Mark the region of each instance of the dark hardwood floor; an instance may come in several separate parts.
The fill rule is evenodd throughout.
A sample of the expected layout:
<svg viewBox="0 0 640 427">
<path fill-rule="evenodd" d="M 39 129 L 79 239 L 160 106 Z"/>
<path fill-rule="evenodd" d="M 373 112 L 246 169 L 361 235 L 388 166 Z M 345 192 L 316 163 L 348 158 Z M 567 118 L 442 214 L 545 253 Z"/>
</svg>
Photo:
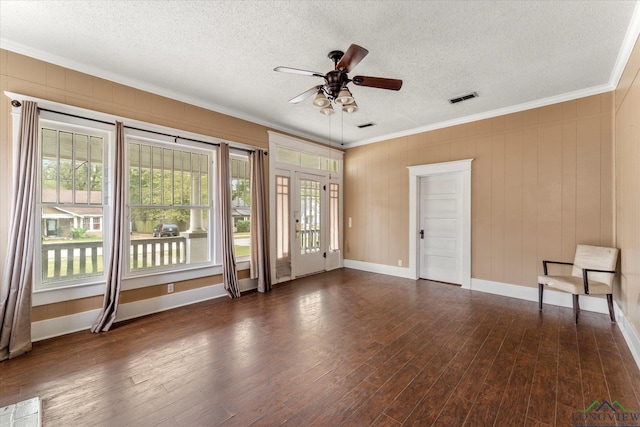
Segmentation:
<svg viewBox="0 0 640 427">
<path fill-rule="evenodd" d="M 94 335 L 85 331 L 36 343 L 30 354 L 0 364 L 0 407 L 35 396 L 42 398 L 44 426 L 289 426 L 431 426 L 570 426 L 576 411 L 585 409 L 595 400 L 617 401 L 628 410 L 640 411 L 640 374 L 617 326 L 611 324 L 606 314 L 582 312 L 577 327 L 573 322 L 571 309 L 546 305 L 541 313 L 535 303 L 464 290 L 454 285 L 403 279 L 344 269 L 281 284 L 268 294 L 250 293 L 237 300 L 221 298 L 117 324 L 111 332 Z"/>
</svg>

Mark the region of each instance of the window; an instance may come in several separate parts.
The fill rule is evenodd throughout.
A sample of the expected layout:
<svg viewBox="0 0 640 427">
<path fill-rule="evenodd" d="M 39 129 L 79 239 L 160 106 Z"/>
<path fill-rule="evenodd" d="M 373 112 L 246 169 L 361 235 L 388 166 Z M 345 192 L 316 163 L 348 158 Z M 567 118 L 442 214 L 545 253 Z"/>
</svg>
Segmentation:
<svg viewBox="0 0 640 427">
<path fill-rule="evenodd" d="M 331 183 L 330 186 L 329 202 L 330 208 L 330 226 L 329 251 L 340 251 L 339 236 L 339 185 L 336 183 Z"/>
<path fill-rule="evenodd" d="M 83 217 L 82 220 L 82 228 L 88 230 L 92 230 L 96 231 L 101 230 L 101 217 Z"/>
<path fill-rule="evenodd" d="M 275 204 L 276 214 L 276 279 L 291 276 L 291 268 L 290 237 L 289 231 L 290 215 L 289 211 L 290 201 L 290 179 L 288 176 L 276 175 L 276 180 L 275 184 L 276 192 L 276 200 Z"/>
<path fill-rule="evenodd" d="M 129 171 L 128 182 L 130 210 L 130 244 L 129 271 L 135 273 L 179 268 L 210 261 L 211 234 L 210 229 L 211 208 L 210 197 L 211 152 L 189 147 L 170 145 L 158 142 L 150 142 L 131 138 L 128 142 L 128 157 Z"/>
<path fill-rule="evenodd" d="M 295 166 L 301 166 L 307 168 L 334 172 L 338 172 L 338 160 L 318 155 L 280 147 L 277 147 L 276 152 L 276 161 Z"/>
<path fill-rule="evenodd" d="M 234 249 L 236 258 L 250 257 L 250 224 L 251 204 L 250 181 L 250 168 L 247 156 L 231 155 L 230 162 L 230 176 L 232 200 L 231 202 L 234 232 Z"/>
<path fill-rule="evenodd" d="M 300 255 L 312 253 L 316 253 L 321 251 L 321 242 L 324 237 L 321 235 L 322 227 L 321 217 L 323 200 L 322 195 L 322 186 L 321 182 L 311 179 L 300 179 L 300 220 L 297 232 L 300 242 Z"/>
<path fill-rule="evenodd" d="M 41 236 L 36 265 L 40 267 L 36 279 L 36 290 L 70 285 L 86 281 L 88 277 L 94 277 L 98 280 L 104 277 L 104 257 L 105 249 L 100 221 L 105 212 L 104 195 L 103 190 L 105 179 L 105 151 L 107 134 L 98 130 L 89 130 L 41 120 L 39 156 L 39 193 L 37 199 L 38 226 Z M 90 226 L 92 218 L 98 224 L 97 228 Z"/>
<path fill-rule="evenodd" d="M 34 304 L 38 305 L 103 294 L 111 242 L 113 199 L 116 182 L 125 195 L 124 250 L 123 289 L 134 289 L 175 281 L 187 280 L 220 274 L 221 241 L 216 232 L 221 225 L 216 220 L 215 139 L 190 133 L 178 137 L 168 136 L 172 129 L 150 125 L 148 130 L 125 126 L 125 173 L 118 181 L 110 164 L 115 152 L 113 118 L 97 113 L 88 114 L 73 107 L 53 106 L 42 100 L 36 155 L 37 169 L 34 193 L 35 209 L 35 233 L 40 236 L 34 243 Z M 244 151 L 238 150 L 231 155 L 232 183 L 236 213 L 236 252 L 241 259 L 250 253 L 250 171 L 248 157 Z M 13 116 L 14 137 L 17 141 L 20 113 Z"/>
</svg>

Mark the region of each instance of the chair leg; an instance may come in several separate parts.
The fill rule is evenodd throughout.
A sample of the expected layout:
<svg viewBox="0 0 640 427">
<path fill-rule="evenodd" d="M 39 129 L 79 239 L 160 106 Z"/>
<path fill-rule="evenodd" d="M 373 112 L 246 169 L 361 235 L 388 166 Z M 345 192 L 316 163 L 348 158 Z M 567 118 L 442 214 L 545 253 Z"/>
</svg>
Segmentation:
<svg viewBox="0 0 640 427">
<path fill-rule="evenodd" d="M 579 295 L 575 294 L 573 296 L 573 311 L 575 319 L 575 324 L 578 324 L 578 320 L 580 311 L 579 302 Z"/>
<path fill-rule="evenodd" d="M 608 306 L 610 317 L 612 323 L 616 323 L 613 304 L 613 295 L 611 294 L 606 294 Z"/>
<path fill-rule="evenodd" d="M 542 310 L 543 294 L 544 289 L 544 285 L 542 284 L 538 284 L 539 288 L 539 310 Z"/>
</svg>

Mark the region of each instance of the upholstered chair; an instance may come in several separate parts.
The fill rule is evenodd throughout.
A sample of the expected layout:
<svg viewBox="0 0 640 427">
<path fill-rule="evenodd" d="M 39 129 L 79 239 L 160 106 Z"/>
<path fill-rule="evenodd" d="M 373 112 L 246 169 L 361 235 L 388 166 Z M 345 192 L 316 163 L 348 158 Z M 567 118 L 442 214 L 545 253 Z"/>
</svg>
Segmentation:
<svg viewBox="0 0 640 427">
<path fill-rule="evenodd" d="M 575 322 L 577 325 L 580 310 L 579 301 L 579 295 L 606 295 L 611 321 L 615 322 L 612 291 L 619 250 L 615 248 L 585 245 L 578 245 L 573 263 L 543 260 L 544 276 L 538 276 L 539 296 L 539 309 L 542 310 L 544 285 L 556 290 L 573 294 L 573 309 Z M 548 275 L 548 264 L 573 265 L 571 276 L 553 275 Z"/>
</svg>

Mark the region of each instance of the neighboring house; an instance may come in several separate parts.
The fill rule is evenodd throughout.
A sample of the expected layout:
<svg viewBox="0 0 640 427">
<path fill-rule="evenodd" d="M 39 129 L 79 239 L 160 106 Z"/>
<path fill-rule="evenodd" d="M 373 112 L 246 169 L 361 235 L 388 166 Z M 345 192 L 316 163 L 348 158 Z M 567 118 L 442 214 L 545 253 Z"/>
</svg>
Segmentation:
<svg viewBox="0 0 640 427">
<path fill-rule="evenodd" d="M 58 194 L 55 189 L 43 189 L 42 196 L 43 203 L 42 212 L 42 236 L 49 238 L 72 238 L 71 229 L 85 229 L 89 232 L 102 232 L 103 214 L 102 207 L 87 205 L 85 200 L 77 200 L 75 205 L 71 204 L 63 206 L 44 203 L 54 201 L 72 201 L 72 190 L 60 190 Z M 101 196 L 101 192 L 91 192 L 91 203 L 99 203 Z M 77 206 L 77 204 L 85 204 L 85 206 Z M 77 193 L 81 195 L 82 191 Z"/>
<path fill-rule="evenodd" d="M 234 198 L 232 201 L 232 215 L 233 219 L 234 231 L 238 231 L 237 229 L 238 221 L 249 221 L 250 219 L 251 207 L 247 205 L 245 201 L 240 198 Z"/>
<path fill-rule="evenodd" d="M 77 207 L 69 208 L 64 208 L 49 206 L 44 206 L 42 213 L 42 236 L 50 238 L 71 238 L 71 228 L 80 229 L 86 229 L 90 232 L 102 232 L 102 219 L 103 217 L 102 208 L 94 207 L 81 208 Z"/>
</svg>

